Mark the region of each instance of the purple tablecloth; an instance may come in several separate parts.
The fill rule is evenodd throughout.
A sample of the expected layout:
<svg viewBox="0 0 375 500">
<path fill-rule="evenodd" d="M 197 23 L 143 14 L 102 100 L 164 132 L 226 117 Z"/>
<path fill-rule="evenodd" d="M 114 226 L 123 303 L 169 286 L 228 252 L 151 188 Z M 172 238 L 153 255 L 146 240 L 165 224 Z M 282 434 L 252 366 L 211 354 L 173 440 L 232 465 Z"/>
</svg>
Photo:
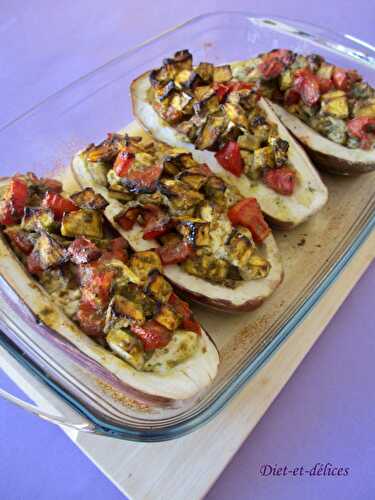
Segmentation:
<svg viewBox="0 0 375 500">
<path fill-rule="evenodd" d="M 374 264 L 361 280 L 291 380 L 209 493 L 208 498 L 213 500 L 236 499 L 353 499 L 369 500 L 375 498 L 375 393 L 373 386 L 375 371 L 374 302 L 375 269 Z M 260 4 L 237 0 L 229 2 L 209 0 L 202 2 L 145 1 L 93 0 L 54 2 L 43 0 L 23 1 L 1 2 L 0 33 L 0 74 L 1 90 L 0 127 L 50 94 L 128 48 L 190 17 L 212 10 L 246 10 L 304 20 L 356 36 L 374 44 L 375 6 L 373 1 L 353 0 L 307 2 L 264 0 Z M 119 492 L 71 442 L 60 430 L 0 400 L 0 498 L 6 500 L 112 499 L 123 498 Z M 261 476 L 261 465 L 296 467 L 300 466 L 311 467 L 318 463 L 341 467 L 348 470 L 342 477 L 323 476 L 305 477 Z M 19 393 L 4 374 L 0 373 L 0 386 Z"/>
</svg>

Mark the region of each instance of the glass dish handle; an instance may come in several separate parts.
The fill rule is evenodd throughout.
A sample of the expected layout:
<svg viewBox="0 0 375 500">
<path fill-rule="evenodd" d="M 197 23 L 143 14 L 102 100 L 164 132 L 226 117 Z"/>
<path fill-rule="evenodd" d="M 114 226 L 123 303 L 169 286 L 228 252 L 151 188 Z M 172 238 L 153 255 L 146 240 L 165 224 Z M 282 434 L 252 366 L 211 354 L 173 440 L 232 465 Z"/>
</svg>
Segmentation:
<svg viewBox="0 0 375 500">
<path fill-rule="evenodd" d="M 78 414 L 76 416 L 73 420 L 71 416 L 67 417 L 62 416 L 54 415 L 44 410 L 38 406 L 28 403 L 19 398 L 14 396 L 8 392 L 0 388 L 0 397 L 33 414 L 41 418 L 57 425 L 67 427 L 78 431 L 87 432 L 94 432 L 94 425 L 89 422 L 83 417 Z"/>
</svg>

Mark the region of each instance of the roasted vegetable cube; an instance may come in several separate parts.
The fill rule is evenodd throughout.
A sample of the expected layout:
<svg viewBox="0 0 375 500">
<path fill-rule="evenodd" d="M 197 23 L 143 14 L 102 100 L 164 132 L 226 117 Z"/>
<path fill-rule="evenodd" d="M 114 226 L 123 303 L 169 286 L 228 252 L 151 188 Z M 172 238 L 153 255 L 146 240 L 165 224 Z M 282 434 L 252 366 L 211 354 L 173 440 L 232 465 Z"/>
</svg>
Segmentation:
<svg viewBox="0 0 375 500">
<path fill-rule="evenodd" d="M 225 65 L 221 66 L 216 66 L 214 67 L 213 78 L 214 82 L 224 82 L 228 81 L 232 79 L 232 73 L 230 65 Z"/>
<path fill-rule="evenodd" d="M 254 151 L 254 168 L 257 169 L 270 168 L 274 167 L 275 164 L 274 160 L 274 156 L 272 147 L 269 146 L 265 146 L 267 147 L 260 148 Z"/>
<path fill-rule="evenodd" d="M 178 227 L 178 231 L 182 234 L 183 238 L 190 243 L 197 246 L 208 246 L 210 243 L 210 223 L 200 219 L 193 219 L 191 220 L 186 220 L 181 222 Z"/>
<path fill-rule="evenodd" d="M 224 109 L 230 121 L 231 121 L 235 124 L 246 129 L 248 126 L 248 121 L 247 117 L 245 113 L 241 107 L 236 105 L 229 102 L 228 102 L 224 105 Z"/>
<path fill-rule="evenodd" d="M 40 208 L 26 207 L 24 211 L 24 215 L 22 219 L 21 226 L 22 229 L 29 232 L 36 231 L 36 232 L 44 230 L 48 232 L 52 231 L 56 228 L 56 224 L 53 213 L 50 209 L 44 208 Z"/>
<path fill-rule="evenodd" d="M 212 81 L 214 72 L 214 68 L 213 64 L 201 62 L 196 68 L 195 70 L 196 72 L 200 77 L 204 83 L 209 83 Z"/>
<path fill-rule="evenodd" d="M 223 131 L 226 125 L 224 116 L 209 116 L 205 124 L 202 129 L 199 133 L 196 139 L 195 143 L 196 149 L 202 150 L 209 149 L 213 147 Z"/>
<path fill-rule="evenodd" d="M 259 148 L 260 148 L 261 144 L 261 140 L 256 135 L 245 132 L 238 137 L 237 142 L 239 145 L 241 149 L 245 149 L 250 151 L 254 151 Z"/>
<path fill-rule="evenodd" d="M 240 268 L 242 268 L 248 265 L 255 248 L 251 235 L 247 236 L 236 230 L 230 240 L 228 246 L 228 252 L 231 259 L 233 263 Z"/>
<path fill-rule="evenodd" d="M 146 251 L 138 252 L 132 255 L 130 259 L 130 265 L 131 269 L 140 279 L 144 283 L 146 282 L 150 273 L 154 271 L 162 272 L 162 266 L 161 261 L 159 256 L 156 252 L 151 250 Z"/>
<path fill-rule="evenodd" d="M 293 86 L 294 77 L 292 71 L 289 69 L 285 69 L 281 74 L 279 78 L 279 82 L 280 90 L 284 91 L 288 89 Z"/>
<path fill-rule="evenodd" d="M 95 238 L 99 239 L 103 238 L 102 217 L 101 213 L 95 210 L 81 209 L 76 211 L 64 214 L 61 226 L 61 235 L 69 237 L 82 236 L 86 236 L 90 238 Z"/>
<path fill-rule="evenodd" d="M 105 208 L 109 204 L 101 194 L 95 192 L 93 189 L 88 187 L 81 191 L 72 195 L 71 198 L 80 208 L 91 209 L 95 209 L 100 210 Z"/>
<path fill-rule="evenodd" d="M 188 188 L 186 184 L 178 180 L 167 179 L 162 181 L 163 190 L 167 196 L 171 198 L 171 202 L 173 210 L 182 211 L 187 210 L 191 208 L 204 201 L 204 196 L 197 191 Z"/>
<path fill-rule="evenodd" d="M 36 258 L 41 269 L 45 270 L 52 267 L 58 266 L 67 261 L 68 257 L 66 249 L 63 247 L 56 241 L 46 232 L 42 232 L 38 239 L 37 239 L 32 252 L 30 255 Z"/>
<path fill-rule="evenodd" d="M 120 316 L 124 316 L 138 322 L 142 323 L 146 320 L 141 305 L 134 302 L 120 295 L 115 295 L 113 302 L 113 309 L 116 314 Z"/>
<path fill-rule="evenodd" d="M 160 324 L 169 330 L 172 331 L 176 330 L 181 322 L 182 318 L 177 314 L 173 308 L 165 304 L 161 308 L 157 315 L 155 316 L 155 320 Z"/>
<path fill-rule="evenodd" d="M 198 87 L 196 90 L 196 96 L 197 102 L 194 103 L 193 108 L 194 112 L 201 117 L 207 116 L 205 115 L 215 113 L 219 109 L 220 103 L 217 95 L 215 91 L 208 87 L 207 91 L 203 93 L 203 89 L 206 89 L 206 87 Z"/>
<path fill-rule="evenodd" d="M 334 91 L 326 93 L 322 96 L 322 111 L 336 118 L 346 119 L 349 115 L 349 110 L 347 98 L 345 92 L 341 91 Z"/>
<path fill-rule="evenodd" d="M 177 74 L 174 79 L 174 82 L 177 88 L 182 89 L 191 89 L 196 81 L 198 77 L 197 73 L 193 71 L 188 69 L 184 69 Z"/>
<path fill-rule="evenodd" d="M 317 72 L 317 76 L 324 79 L 331 80 L 333 74 L 334 66 L 323 62 L 320 66 Z"/>
<path fill-rule="evenodd" d="M 137 370 L 142 370 L 145 362 L 144 355 L 144 351 L 140 340 L 128 331 L 122 328 L 116 328 L 109 331 L 106 337 L 106 340 L 111 350 L 116 354 L 127 362 Z"/>
<path fill-rule="evenodd" d="M 175 94 L 172 98 L 170 102 L 170 106 L 178 112 L 182 112 L 184 113 L 191 114 L 193 110 L 192 105 L 192 97 L 188 94 L 184 92 L 176 94 Z"/>
<path fill-rule="evenodd" d="M 375 118 L 375 99 L 370 99 L 359 106 L 356 106 L 355 113 L 354 112 L 355 117 L 360 117 Z"/>
<path fill-rule="evenodd" d="M 171 284 L 160 274 L 156 272 L 150 276 L 147 287 L 147 291 L 153 296 L 153 298 L 159 302 L 165 303 L 168 302 L 169 298 L 173 291 Z"/>
<path fill-rule="evenodd" d="M 270 265 L 268 261 L 263 257 L 255 253 L 250 257 L 249 262 L 249 266 L 248 268 L 250 272 L 250 279 L 258 279 L 263 278 L 268 275 L 270 269 Z"/>
<path fill-rule="evenodd" d="M 183 181 L 184 183 L 188 185 L 193 189 L 199 191 L 204 184 L 205 184 L 207 180 L 207 176 L 204 175 L 199 173 L 195 173 L 194 170 L 190 171 L 191 170 L 185 170 L 179 174 L 178 179 Z"/>
</svg>

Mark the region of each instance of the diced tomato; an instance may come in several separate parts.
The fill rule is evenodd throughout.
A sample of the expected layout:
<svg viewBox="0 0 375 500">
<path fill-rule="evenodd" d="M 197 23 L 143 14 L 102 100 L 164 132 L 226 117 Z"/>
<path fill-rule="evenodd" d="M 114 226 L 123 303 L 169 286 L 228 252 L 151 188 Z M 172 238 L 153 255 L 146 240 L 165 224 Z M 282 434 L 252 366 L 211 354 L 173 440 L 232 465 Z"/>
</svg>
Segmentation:
<svg viewBox="0 0 375 500">
<path fill-rule="evenodd" d="M 189 256 L 193 255 L 194 251 L 192 245 L 184 241 L 182 241 L 176 244 L 169 244 L 156 248 L 159 255 L 163 265 L 177 264 L 185 261 Z"/>
<path fill-rule="evenodd" d="M 101 253 L 100 249 L 92 242 L 88 239 L 84 237 L 80 237 L 73 241 L 68 248 L 68 252 L 70 256 L 70 259 L 73 263 L 78 265 L 85 264 L 100 257 Z"/>
<path fill-rule="evenodd" d="M 249 229 L 251 232 L 255 242 L 260 243 L 270 234 L 270 229 L 264 218 L 259 205 L 255 198 L 245 198 L 237 203 L 228 210 L 228 217 L 233 225 L 241 225 Z"/>
<path fill-rule="evenodd" d="M 59 181 L 55 179 L 47 178 L 41 178 L 39 182 L 44 186 L 46 187 L 48 191 L 51 191 L 57 193 L 61 193 L 63 188 L 62 183 Z"/>
<path fill-rule="evenodd" d="M 144 228 L 143 239 L 147 240 L 151 240 L 159 237 L 169 232 L 173 227 L 174 223 L 171 219 L 163 210 L 156 206 L 151 206 L 153 210 L 147 210 L 147 206 L 144 214 L 145 224 Z"/>
<path fill-rule="evenodd" d="M 26 255 L 30 254 L 33 249 L 33 243 L 30 237 L 29 233 L 20 229 L 7 228 L 9 229 L 5 231 L 7 235 L 11 241 L 17 248 L 19 250 Z"/>
<path fill-rule="evenodd" d="M 126 183 L 129 189 L 133 190 L 137 192 L 153 192 L 156 188 L 156 184 L 162 174 L 163 168 L 163 164 L 156 164 L 151 166 L 142 165 L 135 168 L 130 168 L 126 176 Z"/>
<path fill-rule="evenodd" d="M 375 119 L 366 117 L 359 117 L 353 119 L 348 122 L 347 127 L 348 133 L 353 136 L 361 140 L 361 149 L 369 149 L 371 146 L 371 138 L 369 134 L 375 134 Z"/>
<path fill-rule="evenodd" d="M 335 86 L 338 90 L 346 91 L 350 90 L 351 87 L 354 82 L 361 80 L 361 78 L 358 73 L 354 70 L 347 70 L 339 67 L 335 67 L 333 71 L 332 79 Z"/>
<path fill-rule="evenodd" d="M 105 320 L 103 313 L 98 311 L 96 308 L 85 302 L 81 302 L 76 316 L 81 328 L 84 332 L 90 336 L 102 336 L 103 332 Z"/>
<path fill-rule="evenodd" d="M 299 93 L 302 99 L 306 105 L 311 106 L 318 102 L 321 94 L 320 91 L 319 81 L 316 75 L 306 68 L 303 68 L 296 71 L 294 81 L 293 89 Z"/>
<path fill-rule="evenodd" d="M 300 96 L 299 92 L 298 92 L 292 88 L 287 90 L 284 95 L 284 103 L 287 105 L 297 104 L 300 100 Z"/>
<path fill-rule="evenodd" d="M 258 68 L 266 80 L 278 77 L 286 67 L 292 62 L 293 58 L 293 53 L 286 49 L 280 49 L 278 50 L 274 50 L 270 52 L 265 54 L 262 58 L 262 62 L 258 66 Z"/>
<path fill-rule="evenodd" d="M 82 296 L 81 301 L 85 303 L 89 304 L 94 308 L 98 309 L 102 309 L 107 306 L 110 298 L 110 293 L 115 272 L 110 270 L 99 270 L 94 272 L 91 280 L 85 283 L 85 284 L 82 288 Z"/>
<path fill-rule="evenodd" d="M 114 167 L 113 167 L 116 174 L 120 177 L 125 177 L 134 161 L 135 155 L 131 152 L 126 149 L 123 149 L 117 156 L 114 163 Z"/>
<path fill-rule="evenodd" d="M 219 83 L 215 82 L 213 87 L 221 103 L 224 99 L 230 92 L 242 90 L 244 89 L 249 90 L 253 88 L 253 85 L 249 83 L 236 81 L 232 81 L 232 82 L 223 83 Z"/>
<path fill-rule="evenodd" d="M 296 176 L 294 171 L 287 167 L 283 167 L 279 168 L 270 169 L 266 170 L 263 176 L 263 182 L 269 187 L 278 193 L 287 196 L 293 194 L 295 186 L 296 180 Z"/>
<path fill-rule="evenodd" d="M 129 208 L 125 213 L 115 217 L 115 222 L 120 225 L 123 229 L 127 231 L 133 228 L 134 225 L 141 210 L 137 207 L 132 207 L 134 208 Z"/>
<path fill-rule="evenodd" d="M 37 253 L 31 252 L 27 257 L 26 262 L 26 266 L 28 270 L 31 274 L 38 275 L 40 275 L 43 271 L 43 269 L 40 262 L 39 257 Z"/>
<path fill-rule="evenodd" d="M 158 323 L 154 320 L 150 320 L 141 325 L 133 324 L 131 327 L 131 331 L 142 341 L 145 351 L 149 351 L 165 347 L 169 343 L 171 336 L 171 332 L 166 328 Z"/>
<path fill-rule="evenodd" d="M 15 224 L 22 216 L 22 215 L 29 196 L 27 184 L 21 179 L 15 176 L 11 181 L 5 193 L 2 201 L 0 204 L 0 224 L 7 225 Z"/>
<path fill-rule="evenodd" d="M 78 210 L 79 208 L 72 200 L 68 198 L 64 198 L 64 197 L 57 193 L 50 192 L 46 192 L 42 202 L 43 207 L 51 209 L 55 216 L 58 220 L 62 219 L 63 215 L 66 213 Z"/>
<path fill-rule="evenodd" d="M 215 157 L 222 167 L 237 177 L 241 176 L 243 169 L 243 161 L 241 157 L 240 151 L 240 147 L 236 141 L 228 141 L 215 155 Z"/>
<path fill-rule="evenodd" d="M 100 258 L 100 262 L 107 260 L 116 259 L 121 261 L 125 263 L 128 261 L 128 255 L 127 251 L 128 245 L 126 241 L 120 237 L 112 240 L 110 250 L 105 251 Z"/>
<path fill-rule="evenodd" d="M 319 89 L 321 93 L 322 94 L 326 93 L 334 89 L 334 85 L 331 79 L 323 78 L 318 77 Z"/>
<path fill-rule="evenodd" d="M 201 333 L 201 328 L 198 322 L 194 318 L 190 309 L 189 304 L 184 301 L 178 297 L 175 293 L 172 293 L 170 297 L 168 302 L 174 309 L 178 314 L 182 316 L 182 328 L 187 329 L 185 330 L 196 332 L 199 336 Z"/>
</svg>

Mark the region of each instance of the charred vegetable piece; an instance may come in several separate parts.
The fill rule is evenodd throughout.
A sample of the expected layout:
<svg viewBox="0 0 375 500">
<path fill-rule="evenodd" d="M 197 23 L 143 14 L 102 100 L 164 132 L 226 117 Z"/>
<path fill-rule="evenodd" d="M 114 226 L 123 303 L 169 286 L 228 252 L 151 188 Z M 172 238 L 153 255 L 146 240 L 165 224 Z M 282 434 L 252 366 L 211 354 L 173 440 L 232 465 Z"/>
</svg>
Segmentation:
<svg viewBox="0 0 375 500">
<path fill-rule="evenodd" d="M 211 281 L 219 283 L 223 283 L 228 275 L 230 265 L 226 260 L 218 258 L 211 254 L 207 254 L 203 253 L 203 254 L 193 256 L 188 258 L 182 265 L 183 269 L 188 273 L 198 277 L 203 277 Z"/>
<path fill-rule="evenodd" d="M 56 219 L 61 220 L 65 214 L 78 210 L 78 206 L 70 199 L 64 197 L 57 193 L 47 192 L 42 202 L 42 206 L 51 209 Z"/>
<path fill-rule="evenodd" d="M 157 182 L 162 174 L 163 166 L 159 164 L 149 166 L 149 165 L 138 164 L 132 166 L 124 177 L 124 182 L 127 187 L 129 191 L 137 193 L 153 193 L 156 189 Z"/>
<path fill-rule="evenodd" d="M 105 208 L 108 204 L 108 203 L 102 195 L 94 192 L 93 188 L 86 188 L 82 191 L 74 194 L 70 197 L 76 205 L 80 208 L 101 210 Z"/>
<path fill-rule="evenodd" d="M 249 260 L 255 249 L 255 247 L 250 234 L 250 237 L 240 231 L 236 230 L 232 236 L 228 244 L 228 251 L 232 262 L 240 268 L 244 268 L 248 264 Z"/>
<path fill-rule="evenodd" d="M 35 232 L 46 230 L 44 231 L 51 232 L 56 228 L 56 224 L 53 213 L 50 209 L 26 207 L 24 211 L 24 215 L 22 219 L 21 226 L 25 231 L 37 231 Z"/>
<path fill-rule="evenodd" d="M 157 322 L 169 330 L 172 331 L 176 330 L 181 322 L 181 317 L 176 313 L 174 309 L 166 304 L 164 304 L 160 309 L 158 313 L 155 317 L 156 322 Z"/>
<path fill-rule="evenodd" d="M 182 181 L 194 190 L 199 191 L 204 184 L 206 183 L 207 179 L 207 175 L 203 173 L 203 171 L 199 169 L 190 169 L 182 172 L 178 175 L 178 179 Z"/>
<path fill-rule="evenodd" d="M 182 235 L 184 240 L 194 245 L 199 246 L 208 246 L 210 243 L 210 224 L 206 221 L 199 219 L 187 220 L 182 220 L 178 226 L 178 230 Z"/>
<path fill-rule="evenodd" d="M 68 237 L 85 236 L 89 238 L 95 238 L 100 239 L 103 237 L 102 216 L 100 212 L 94 210 L 81 209 L 65 213 L 62 220 L 61 229 L 61 234 Z"/>
<path fill-rule="evenodd" d="M 24 181 L 17 177 L 14 177 L 11 181 L 3 197 L 3 199 L 0 203 L 0 224 L 5 225 L 9 225 L 17 223 L 23 215 L 23 212 L 29 196 L 28 186 Z"/>
<path fill-rule="evenodd" d="M 123 229 L 127 231 L 131 229 L 134 225 L 135 224 L 140 213 L 140 208 L 138 207 L 134 207 L 128 209 L 123 213 L 118 214 L 115 218 L 115 222 L 120 225 Z"/>
<path fill-rule="evenodd" d="M 113 299 L 113 309 L 117 315 L 124 316 L 130 319 L 139 323 L 143 323 L 145 320 L 144 312 L 140 304 L 138 304 L 120 295 L 115 295 Z"/>
<path fill-rule="evenodd" d="M 275 163 L 274 160 L 274 156 L 272 148 L 273 147 L 267 146 L 266 147 L 258 149 L 254 152 L 254 158 L 253 163 L 255 170 L 259 169 L 270 168 L 274 167 Z"/>
<path fill-rule="evenodd" d="M 151 351 L 165 347 L 169 343 L 171 336 L 171 334 L 168 329 L 161 325 L 157 322 L 153 320 L 149 320 L 142 325 L 132 325 L 131 330 L 141 341 L 146 352 Z"/>
<path fill-rule="evenodd" d="M 90 280 L 85 281 L 82 288 L 82 292 L 81 303 L 85 303 L 98 310 L 103 310 L 108 306 L 110 299 L 110 295 L 113 284 L 114 277 L 116 276 L 116 272 L 112 270 L 100 268 L 94 268 L 92 275 Z"/>
<path fill-rule="evenodd" d="M 199 134 L 195 142 L 196 149 L 202 150 L 209 149 L 213 148 L 215 144 L 224 130 L 226 124 L 224 116 L 209 116 L 205 124 Z"/>
<path fill-rule="evenodd" d="M 283 195 L 288 196 L 292 195 L 294 191 L 296 182 L 296 176 L 295 172 L 288 167 L 282 167 L 280 168 L 270 169 L 266 171 L 263 176 L 263 180 L 265 184 L 276 192 Z"/>
<path fill-rule="evenodd" d="M 63 247 L 56 241 L 46 232 L 42 232 L 38 238 L 30 255 L 30 259 L 37 261 L 41 269 L 45 270 L 49 268 L 58 266 L 67 261 L 67 250 Z"/>
<path fill-rule="evenodd" d="M 224 65 L 222 66 L 218 66 L 214 67 L 213 76 L 213 78 L 214 82 L 218 82 L 218 83 L 222 82 L 226 82 L 232 79 L 232 73 L 230 65 Z"/>
<path fill-rule="evenodd" d="M 88 239 L 84 237 L 80 237 L 72 242 L 68 248 L 68 252 L 70 259 L 73 263 L 78 265 L 85 264 L 94 260 L 98 259 L 101 255 L 101 251 L 93 242 Z"/>
<path fill-rule="evenodd" d="M 24 231 L 18 226 L 12 226 L 14 227 L 9 227 L 4 230 L 4 232 L 10 240 L 14 247 L 21 252 L 26 255 L 30 254 L 33 248 L 34 244 L 34 240 L 33 235 L 28 232 Z"/>
<path fill-rule="evenodd" d="M 215 155 L 216 158 L 222 167 L 230 172 L 234 175 L 238 177 L 242 174 L 243 168 L 243 162 L 241 157 L 240 148 L 236 141 L 230 141 L 222 147 Z"/>
<path fill-rule="evenodd" d="M 130 259 L 130 266 L 132 270 L 140 279 L 144 283 L 146 283 L 149 275 L 154 271 L 162 272 L 162 266 L 160 258 L 157 252 L 152 250 L 148 251 L 138 252 L 132 255 Z"/>
<path fill-rule="evenodd" d="M 178 180 L 166 179 L 161 181 L 162 188 L 166 195 L 171 198 L 172 207 L 176 210 L 187 210 L 199 204 L 204 200 L 204 196 L 199 192 L 189 188 L 186 184 Z"/>
<path fill-rule="evenodd" d="M 174 79 L 174 82 L 177 88 L 187 89 L 191 89 L 196 81 L 197 81 L 198 76 L 196 72 L 192 70 L 186 69 L 185 69 L 177 73 L 177 74 Z"/>
<path fill-rule="evenodd" d="M 262 56 L 262 61 L 259 65 L 259 69 L 262 75 L 266 80 L 278 77 L 287 65 L 291 63 L 293 59 L 293 54 L 291 51 L 284 49 L 280 49 L 276 50 L 273 50 L 267 53 Z"/>
<path fill-rule="evenodd" d="M 263 278 L 268 275 L 270 267 L 269 263 L 266 259 L 261 256 L 257 254 L 253 254 L 248 261 L 248 265 L 247 274 L 250 279 L 259 279 Z"/>
<path fill-rule="evenodd" d="M 168 281 L 158 272 L 154 272 L 150 277 L 147 286 L 147 291 L 151 294 L 153 298 L 159 302 L 164 303 L 168 302 L 170 296 L 173 291 L 172 287 Z"/>
<path fill-rule="evenodd" d="M 174 223 L 171 219 L 168 214 L 158 207 L 150 205 L 148 210 L 145 211 L 144 217 L 145 221 L 145 225 L 143 235 L 143 239 L 148 240 L 156 239 L 170 231 L 173 227 Z"/>
<path fill-rule="evenodd" d="M 121 237 L 111 239 L 109 247 L 106 250 L 102 252 L 100 259 L 101 262 L 114 259 L 118 260 L 124 263 L 128 262 L 128 243 Z"/>
<path fill-rule="evenodd" d="M 157 249 L 160 258 L 163 265 L 169 265 L 181 263 L 194 253 L 192 245 L 184 241 L 180 241 L 182 242 L 176 244 L 174 243 L 165 245 Z"/>
<path fill-rule="evenodd" d="M 228 212 L 228 216 L 232 224 L 236 226 L 240 225 L 248 228 L 251 232 L 255 242 L 260 243 L 270 234 L 270 229 L 264 218 L 259 206 L 255 198 L 245 198 L 230 208 Z"/>
<path fill-rule="evenodd" d="M 196 72 L 204 83 L 209 83 L 212 81 L 214 73 L 214 65 L 210 63 L 205 63 L 203 62 L 199 64 L 195 70 Z"/>
<path fill-rule="evenodd" d="M 172 293 L 169 300 L 169 303 L 182 318 L 182 328 L 188 331 L 192 331 L 200 335 L 201 333 L 201 329 L 198 322 L 194 318 L 188 304 L 177 296 L 176 294 Z"/>
</svg>

